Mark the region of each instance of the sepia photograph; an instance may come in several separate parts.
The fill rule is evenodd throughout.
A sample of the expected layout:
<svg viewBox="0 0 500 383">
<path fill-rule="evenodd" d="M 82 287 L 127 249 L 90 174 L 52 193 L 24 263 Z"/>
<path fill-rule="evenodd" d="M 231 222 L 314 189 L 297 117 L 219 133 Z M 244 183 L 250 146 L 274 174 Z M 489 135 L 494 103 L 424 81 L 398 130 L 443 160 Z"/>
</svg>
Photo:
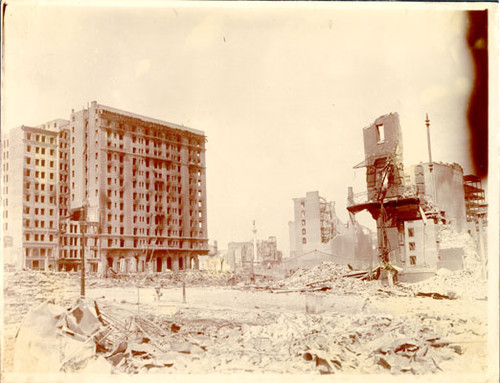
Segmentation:
<svg viewBox="0 0 500 383">
<path fill-rule="evenodd" d="M 308 381 L 331 379 L 346 381 L 415 381 L 494 382 L 499 380 L 499 262 L 499 172 L 498 3 L 181 1 L 15 1 L 2 2 L 1 159 L 1 381 L 12 382 L 215 380 Z"/>
</svg>

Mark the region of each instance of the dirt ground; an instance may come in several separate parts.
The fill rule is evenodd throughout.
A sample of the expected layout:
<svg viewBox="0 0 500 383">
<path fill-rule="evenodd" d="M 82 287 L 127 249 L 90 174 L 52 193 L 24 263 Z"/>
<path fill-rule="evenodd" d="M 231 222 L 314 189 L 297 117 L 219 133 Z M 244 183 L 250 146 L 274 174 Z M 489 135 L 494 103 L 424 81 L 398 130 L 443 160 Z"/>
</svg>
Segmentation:
<svg viewBox="0 0 500 383">
<path fill-rule="evenodd" d="M 133 352 L 118 364 L 98 372 L 155 373 L 246 373 L 325 374 L 403 374 L 414 375 L 448 373 L 463 375 L 485 373 L 487 369 L 487 314 L 486 283 L 469 272 L 446 276 L 474 285 L 473 289 L 464 289 L 458 294 L 449 294 L 454 299 L 438 299 L 417 295 L 416 291 L 439 285 L 443 278 L 423 285 L 387 287 L 376 281 L 337 281 L 334 288 L 324 291 L 299 292 L 288 289 L 258 288 L 254 286 L 187 286 L 184 304 L 181 285 L 161 287 L 159 301 L 155 282 L 136 287 L 131 282 L 96 282 L 89 278 L 86 296 L 95 300 L 102 311 L 117 319 L 142 318 L 162 330 L 163 344 L 168 344 L 167 350 L 148 344 L 148 351 Z M 54 299 L 55 303 L 65 306 L 70 305 L 80 293 L 78 275 L 23 272 L 4 274 L 4 334 L 2 355 L 4 374 L 12 371 L 15 336 L 28 309 L 47 299 Z"/>
</svg>

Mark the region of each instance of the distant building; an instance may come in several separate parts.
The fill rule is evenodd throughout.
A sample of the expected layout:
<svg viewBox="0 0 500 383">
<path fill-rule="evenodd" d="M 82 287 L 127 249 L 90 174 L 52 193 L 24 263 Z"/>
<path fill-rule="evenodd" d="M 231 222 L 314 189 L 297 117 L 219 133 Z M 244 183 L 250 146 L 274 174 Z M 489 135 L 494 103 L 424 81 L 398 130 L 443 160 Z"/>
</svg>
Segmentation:
<svg viewBox="0 0 500 383">
<path fill-rule="evenodd" d="M 290 246 L 290 258 L 286 259 L 287 268 L 311 267 L 324 261 L 330 261 L 342 264 L 350 264 L 357 267 L 368 265 L 372 257 L 372 251 L 370 231 L 354 221 L 344 225 L 336 215 L 334 203 L 320 196 L 318 191 L 307 192 L 305 198 L 294 198 L 294 221 L 289 222 Z"/>
<path fill-rule="evenodd" d="M 305 198 L 294 198 L 294 221 L 289 223 L 290 233 L 292 233 L 290 247 L 293 252 L 292 256 L 306 253 L 312 250 L 320 250 L 329 251 L 329 241 L 334 235 L 337 228 L 335 224 L 335 215 L 333 202 L 329 202 L 319 195 L 317 190 L 312 192 L 307 192 Z"/>
<path fill-rule="evenodd" d="M 68 152 L 69 120 L 58 119 L 36 126 L 23 126 L 12 129 L 2 136 L 2 165 L 3 249 L 4 263 L 19 268 L 27 268 L 37 270 L 56 270 L 59 256 L 59 222 L 68 212 Z"/>
<path fill-rule="evenodd" d="M 232 272 L 244 274 L 249 275 L 253 275 L 254 253 L 254 247 L 252 241 L 248 241 L 244 242 L 229 242 L 227 252 L 224 261 L 229 267 Z"/>
<path fill-rule="evenodd" d="M 277 240 L 275 236 L 271 236 L 266 240 L 259 240 L 257 243 L 257 248 L 259 263 L 262 267 L 270 269 L 277 266 L 281 264 L 282 258 L 282 252 L 278 250 L 277 245 Z"/>
</svg>

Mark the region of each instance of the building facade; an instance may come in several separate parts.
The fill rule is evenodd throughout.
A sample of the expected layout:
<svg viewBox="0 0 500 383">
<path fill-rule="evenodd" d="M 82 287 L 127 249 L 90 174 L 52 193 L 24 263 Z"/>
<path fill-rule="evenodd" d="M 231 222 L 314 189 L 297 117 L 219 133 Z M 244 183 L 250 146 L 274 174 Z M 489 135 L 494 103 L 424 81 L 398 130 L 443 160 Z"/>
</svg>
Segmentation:
<svg viewBox="0 0 500 383">
<path fill-rule="evenodd" d="M 289 223 L 291 256 L 300 255 L 315 250 L 319 250 L 329 252 L 329 241 L 334 236 L 336 228 L 334 206 L 333 202 L 329 202 L 319 195 L 318 191 L 306 192 L 306 197 L 298 198 L 294 198 L 294 221 Z"/>
<path fill-rule="evenodd" d="M 198 267 L 197 255 L 208 254 L 205 157 L 205 136 L 203 132 L 101 105 L 94 101 L 87 109 L 72 112 L 70 121 L 71 143 L 70 205 L 72 209 L 86 205 L 88 213 L 86 221 L 89 228 L 96 228 L 88 234 L 90 257 L 97 259 L 101 270 L 111 268 L 116 272 L 132 272 L 174 270 Z"/>
<path fill-rule="evenodd" d="M 3 245 L 4 263 L 19 268 L 28 268 L 38 270 L 56 270 L 59 256 L 59 222 L 67 212 L 67 198 L 69 191 L 67 182 L 68 160 L 68 148 L 67 144 L 69 121 L 58 119 L 34 127 L 24 126 L 12 129 L 3 136 L 2 143 L 2 192 L 3 214 Z"/>
</svg>

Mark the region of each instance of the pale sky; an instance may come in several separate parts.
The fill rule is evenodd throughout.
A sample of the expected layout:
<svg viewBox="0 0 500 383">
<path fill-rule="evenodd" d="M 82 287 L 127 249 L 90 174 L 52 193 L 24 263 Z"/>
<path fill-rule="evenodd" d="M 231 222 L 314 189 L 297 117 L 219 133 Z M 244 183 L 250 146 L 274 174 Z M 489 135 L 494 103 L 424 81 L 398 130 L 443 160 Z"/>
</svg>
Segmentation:
<svg viewBox="0 0 500 383">
<path fill-rule="evenodd" d="M 385 10 L 377 8 L 340 8 L 334 4 L 254 5 L 246 9 L 233 3 L 209 7 L 190 3 L 145 7 L 37 6 L 17 2 L 7 7 L 5 18 L 5 52 L 2 103 L 2 128 L 39 124 L 55 118 L 68 118 L 72 108 L 79 110 L 92 100 L 109 106 L 202 130 L 207 136 L 208 231 L 210 243 L 218 239 L 219 248 L 225 248 L 228 241 L 251 240 L 252 220 L 256 219 L 259 240 L 274 234 L 286 257 L 289 250 L 288 221 L 293 219 L 293 198 L 302 197 L 308 191 L 318 190 L 323 197 L 335 201 L 338 215 L 345 223 L 347 187 L 354 184 L 356 193 L 363 191 L 364 171 L 352 168 L 364 159 L 362 129 L 383 114 L 398 112 L 401 118 L 405 165 L 428 160 L 424 114 L 430 113 L 433 161 L 458 162 L 470 173 L 466 111 L 473 80 L 472 63 L 466 44 L 467 13 L 459 11 L 411 9 Z"/>
</svg>

